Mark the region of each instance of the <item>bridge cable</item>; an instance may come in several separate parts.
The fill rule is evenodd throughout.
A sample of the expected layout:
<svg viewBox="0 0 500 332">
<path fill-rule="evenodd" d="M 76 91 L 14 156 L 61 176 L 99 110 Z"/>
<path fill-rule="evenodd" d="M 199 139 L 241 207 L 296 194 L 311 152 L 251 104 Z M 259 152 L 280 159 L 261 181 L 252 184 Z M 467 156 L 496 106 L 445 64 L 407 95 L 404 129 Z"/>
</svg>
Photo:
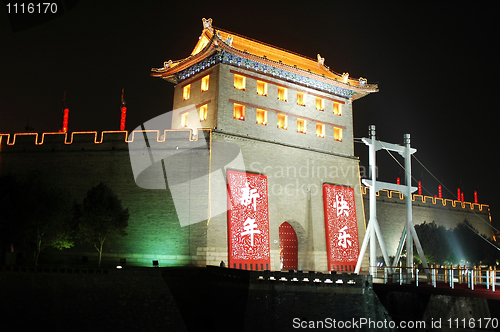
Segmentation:
<svg viewBox="0 0 500 332">
<path fill-rule="evenodd" d="M 437 181 L 440 184 L 453 196 L 451 197 L 457 197 L 457 200 L 461 200 L 456 196 L 447 188 L 441 182 L 414 156 L 413 156 L 418 163 Z M 472 211 L 479 219 L 485 223 L 490 227 L 495 230 L 495 231 L 500 233 L 500 231 L 494 227 L 491 223 L 492 222 L 488 222 L 478 215 L 478 213 L 477 215 L 473 209 Z"/>
<path fill-rule="evenodd" d="M 415 158 L 420 165 L 439 183 L 454 197 L 453 193 L 440 182 L 422 163 L 412 154 L 413 158 Z M 495 227 L 486 221 L 473 210 L 472 209 L 473 214 L 479 219 L 493 229 L 498 232 L 499 232 Z M 384 148 L 399 165 L 403 170 L 404 170 L 406 174 L 407 172 L 404 166 L 395 158 L 391 152 L 384 147 L 383 142 L 380 142 L 381 144 Z M 500 248 L 495 245 L 476 231 L 474 231 L 474 233 L 481 237 L 484 240 L 493 246 L 498 250 L 500 251 Z M 411 177 L 417 182 L 418 182 L 416 178 L 412 175 Z M 464 223 L 467 227 L 473 230 L 470 226 Z M 424 188 L 426 192 L 430 194 L 430 192 Z"/>
<path fill-rule="evenodd" d="M 491 242 L 477 231 L 475 230 L 466 223 L 463 224 L 467 226 L 467 227 L 477 235 L 487 242 L 495 248 L 500 251 L 500 248 Z M 453 193 L 440 182 L 420 161 L 412 154 L 413 158 L 415 158 L 420 165 L 439 183 L 454 197 L 455 197 Z M 485 220 L 480 216 L 473 210 L 472 209 L 472 213 L 480 220 L 496 231 L 499 232 L 496 228 Z M 404 169 L 406 174 L 406 170 L 402 164 L 393 156 L 391 152 L 383 147 L 399 165 Z M 412 175 L 412 177 L 417 183 L 418 181 Z M 382 146 L 383 146 L 383 142 L 380 142 Z M 429 194 L 430 196 L 430 193 L 426 190 Z M 457 200 L 459 200 L 458 197 Z"/>
<path fill-rule="evenodd" d="M 412 153 L 413 158 L 431 175 L 431 176 L 449 192 L 452 196 L 452 197 L 456 197 L 453 193 L 438 180 Z M 475 230 L 465 223 L 463 223 L 477 235 L 494 247 L 498 250 L 500 251 L 500 248 L 498 247 L 480 234 Z M 379 141 L 384 149 L 396 162 L 407 174 L 407 172 L 405 168 L 393 155 L 390 151 L 386 149 L 383 143 L 384 142 Z M 485 220 L 480 216 L 473 210 L 472 209 L 472 213 L 491 228 L 498 232 L 500 232 L 499 230 Z M 410 174 L 412 179 L 418 182 L 418 181 L 414 176 Z M 430 196 L 431 194 L 426 188 L 422 187 Z M 359 140 L 361 141 L 361 139 L 354 138 L 356 139 L 354 140 Z"/>
</svg>

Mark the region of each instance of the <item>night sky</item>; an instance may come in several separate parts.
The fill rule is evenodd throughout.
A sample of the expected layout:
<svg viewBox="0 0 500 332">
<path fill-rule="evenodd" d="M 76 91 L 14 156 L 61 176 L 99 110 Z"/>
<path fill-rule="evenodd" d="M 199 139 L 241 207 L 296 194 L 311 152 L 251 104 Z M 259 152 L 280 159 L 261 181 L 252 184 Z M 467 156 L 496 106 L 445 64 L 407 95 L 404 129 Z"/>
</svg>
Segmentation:
<svg viewBox="0 0 500 332">
<path fill-rule="evenodd" d="M 82 1 L 58 1 L 60 16 L 36 26 L 27 14 L 20 14 L 9 21 L 4 1 L 0 14 L 0 133 L 24 132 L 27 123 L 38 132 L 51 132 L 60 130 L 63 92 L 70 110 L 69 131 L 119 130 L 121 89 L 125 89 L 127 105 L 127 129 L 131 130 L 150 119 L 172 109 L 173 87 L 170 83 L 150 76 L 150 69 L 160 67 L 169 59 L 176 60 L 187 57 L 194 47 L 202 30 L 202 18 L 212 18 L 214 26 L 316 59 L 318 53 L 325 58 L 325 64 L 338 73 L 347 72 L 354 78 L 365 77 L 369 83 L 378 83 L 380 91 L 353 102 L 354 137 L 366 137 L 368 124 L 376 124 L 378 140 L 401 144 L 405 133 L 411 133 L 413 147 L 418 150 L 415 155 L 452 193 L 443 190 L 444 198 L 453 198 L 459 185 L 465 194 L 465 201 L 473 201 L 473 192 L 477 190 L 480 203 L 489 204 L 495 222 L 499 206 L 494 180 L 499 176 L 493 137 L 497 90 L 498 66 L 493 57 L 498 38 L 493 10 L 480 2 L 465 2 L 426 6 L 405 1 L 384 2 L 372 1 L 330 1 L 322 6 L 317 2 L 301 2 L 299 6 L 291 2 L 253 1 L 230 2 L 218 1 L 146 1 L 142 2 Z M 377 152 L 380 181 L 394 182 L 404 174 L 387 152 Z M 413 159 L 413 176 L 423 183 L 424 195 L 437 195 L 438 183 Z M 357 142 L 354 148 L 363 165 L 368 166 L 367 147 Z"/>
</svg>

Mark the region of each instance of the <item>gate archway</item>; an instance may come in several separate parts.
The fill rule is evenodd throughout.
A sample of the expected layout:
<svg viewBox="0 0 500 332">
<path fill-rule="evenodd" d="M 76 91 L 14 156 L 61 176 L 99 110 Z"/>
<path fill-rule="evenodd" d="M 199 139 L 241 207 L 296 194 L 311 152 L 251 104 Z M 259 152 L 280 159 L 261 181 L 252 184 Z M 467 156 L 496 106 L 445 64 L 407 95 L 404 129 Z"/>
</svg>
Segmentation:
<svg viewBox="0 0 500 332">
<path fill-rule="evenodd" d="M 283 222 L 279 228 L 279 237 L 280 259 L 280 270 L 298 270 L 298 245 L 297 236 L 295 231 L 291 225 L 287 222 Z"/>
</svg>

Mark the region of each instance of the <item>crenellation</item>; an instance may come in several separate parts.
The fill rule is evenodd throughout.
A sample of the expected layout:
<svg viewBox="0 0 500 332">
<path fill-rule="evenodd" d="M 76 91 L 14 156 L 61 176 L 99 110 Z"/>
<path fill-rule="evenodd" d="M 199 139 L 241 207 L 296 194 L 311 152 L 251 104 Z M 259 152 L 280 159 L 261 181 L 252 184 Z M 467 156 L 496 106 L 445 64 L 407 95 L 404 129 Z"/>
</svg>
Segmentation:
<svg viewBox="0 0 500 332">
<path fill-rule="evenodd" d="M 35 151 L 65 151 L 78 150 L 82 151 L 103 150 L 128 150 L 130 143 L 135 143 L 141 146 L 140 142 L 145 142 L 145 136 L 148 140 L 148 143 L 155 144 L 156 147 L 169 148 L 182 148 L 189 149 L 202 146 L 206 147 L 211 134 L 211 129 L 199 129 L 195 132 L 190 129 L 183 129 L 179 130 L 171 129 L 167 129 L 163 131 L 153 130 L 145 130 L 128 132 L 126 131 L 105 131 L 98 133 L 97 131 L 87 132 L 55 133 L 28 133 L 0 134 L 0 152 Z"/>
<path fill-rule="evenodd" d="M 419 206 L 423 205 L 435 208 L 447 208 L 445 209 L 455 208 L 461 210 L 477 210 L 481 212 L 485 209 L 489 212 L 489 205 L 469 202 L 464 202 L 457 200 L 440 198 L 436 197 L 420 195 L 416 194 L 412 194 L 412 199 L 413 205 Z M 376 192 L 377 201 L 384 201 L 405 204 L 405 198 L 403 194 L 397 191 L 385 190 L 386 189 Z M 370 188 L 363 186 L 362 189 L 365 201 L 367 199 Z"/>
<path fill-rule="evenodd" d="M 448 199 L 436 198 L 429 196 L 425 196 L 412 194 L 412 220 L 414 225 L 418 225 L 425 222 L 428 223 L 435 222 L 438 226 L 442 226 L 448 229 L 454 228 L 466 219 L 475 228 L 482 234 L 488 238 L 492 238 L 491 218 L 489 206 L 485 204 L 479 204 Z M 400 193 L 396 191 L 381 190 L 377 194 L 377 217 L 386 245 L 389 255 L 395 254 L 406 220 L 406 206 L 405 197 Z M 369 220 L 369 201 L 368 194 L 369 188 L 363 187 L 363 195 L 365 215 L 366 220 Z M 377 255 L 381 255 L 379 248 Z"/>
</svg>

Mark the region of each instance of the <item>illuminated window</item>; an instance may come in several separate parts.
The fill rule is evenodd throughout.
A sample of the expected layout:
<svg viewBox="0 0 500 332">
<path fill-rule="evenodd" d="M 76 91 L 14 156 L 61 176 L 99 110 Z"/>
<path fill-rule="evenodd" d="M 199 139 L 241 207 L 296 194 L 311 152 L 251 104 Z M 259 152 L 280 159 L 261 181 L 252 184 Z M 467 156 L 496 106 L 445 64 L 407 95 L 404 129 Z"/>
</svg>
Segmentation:
<svg viewBox="0 0 500 332">
<path fill-rule="evenodd" d="M 181 114 L 181 127 L 184 128 L 188 126 L 188 112 Z"/>
<path fill-rule="evenodd" d="M 306 120 L 301 119 L 297 119 L 297 132 L 306 134 Z"/>
<path fill-rule="evenodd" d="M 278 85 L 278 100 L 285 101 L 287 101 L 287 89 L 283 87 L 279 87 Z"/>
<path fill-rule="evenodd" d="M 280 129 L 287 129 L 287 116 L 283 114 L 278 114 L 277 128 L 278 127 Z"/>
<path fill-rule="evenodd" d="M 324 138 L 325 136 L 325 126 L 326 125 L 322 124 L 317 123 L 316 126 L 316 135 L 319 137 Z"/>
<path fill-rule="evenodd" d="M 316 109 L 319 111 L 324 111 L 324 104 L 325 100 L 321 98 L 317 97 L 316 98 Z"/>
<path fill-rule="evenodd" d="M 342 141 L 343 137 L 342 129 L 340 128 L 334 127 L 334 139 L 337 141 Z"/>
<path fill-rule="evenodd" d="M 208 90 L 209 86 L 209 75 L 208 75 L 204 77 L 203 77 L 201 81 L 201 91 L 203 92 Z"/>
<path fill-rule="evenodd" d="M 267 96 L 267 83 L 262 81 L 257 81 L 257 93 L 258 95 Z"/>
<path fill-rule="evenodd" d="M 245 90 L 245 77 L 240 75 L 234 74 L 234 88 L 241 90 Z"/>
<path fill-rule="evenodd" d="M 338 115 L 340 116 L 342 115 L 342 111 L 341 104 L 339 103 L 335 103 L 334 101 L 333 106 L 333 111 L 334 115 Z"/>
<path fill-rule="evenodd" d="M 208 105 L 204 104 L 206 105 L 201 106 L 199 110 L 199 120 L 202 121 L 206 120 L 207 119 L 207 115 Z"/>
<path fill-rule="evenodd" d="M 233 113 L 234 119 L 243 120 L 245 120 L 245 106 L 237 104 L 234 104 Z"/>
<path fill-rule="evenodd" d="M 267 111 L 265 110 L 257 109 L 257 113 L 256 120 L 257 124 L 266 125 L 267 125 Z"/>
<path fill-rule="evenodd" d="M 297 105 L 304 106 L 305 106 L 304 97 L 304 93 L 300 92 L 297 92 Z"/>
<path fill-rule="evenodd" d="M 188 100 L 190 97 L 190 85 L 187 85 L 183 87 L 183 100 Z"/>
</svg>

